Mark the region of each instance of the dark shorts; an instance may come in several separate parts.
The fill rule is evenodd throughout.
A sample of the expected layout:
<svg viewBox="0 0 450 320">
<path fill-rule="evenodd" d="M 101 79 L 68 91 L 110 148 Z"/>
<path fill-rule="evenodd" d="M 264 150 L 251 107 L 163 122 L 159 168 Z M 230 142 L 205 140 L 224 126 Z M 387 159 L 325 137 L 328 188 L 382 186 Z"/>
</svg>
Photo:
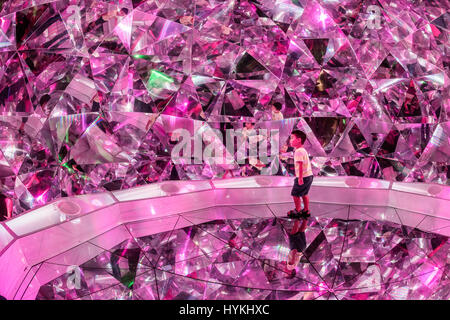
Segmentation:
<svg viewBox="0 0 450 320">
<path fill-rule="evenodd" d="M 299 232 L 293 235 L 289 234 L 289 246 L 291 250 L 296 250 L 299 252 L 301 252 L 305 250 L 306 246 L 306 242 L 305 233 L 303 232 Z"/>
<path fill-rule="evenodd" d="M 294 183 L 294 185 L 291 192 L 291 195 L 297 197 L 301 197 L 307 195 L 311 186 L 313 179 L 313 175 L 306 177 L 303 178 L 303 184 L 301 185 L 298 184 L 298 178 L 295 178 Z"/>
</svg>

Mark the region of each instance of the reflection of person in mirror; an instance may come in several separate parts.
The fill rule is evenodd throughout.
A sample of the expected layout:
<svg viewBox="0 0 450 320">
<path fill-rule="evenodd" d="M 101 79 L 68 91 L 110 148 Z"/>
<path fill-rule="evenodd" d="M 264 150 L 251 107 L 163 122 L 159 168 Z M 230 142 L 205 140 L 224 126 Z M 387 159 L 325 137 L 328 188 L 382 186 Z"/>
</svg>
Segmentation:
<svg viewBox="0 0 450 320">
<path fill-rule="evenodd" d="M 296 177 L 294 181 L 294 185 L 291 192 L 295 205 L 295 209 L 288 212 L 288 217 L 297 217 L 301 216 L 305 218 L 310 217 L 309 208 L 309 198 L 308 193 L 313 180 L 313 175 L 310 161 L 308 153 L 304 147 L 304 144 L 306 140 L 306 134 L 298 129 L 291 132 L 290 142 L 291 146 L 295 148 L 294 157 L 294 164 Z M 301 208 L 301 200 L 303 200 L 304 206 L 303 211 Z"/>
<path fill-rule="evenodd" d="M 180 23 L 187 26 L 192 25 L 193 25 L 194 21 L 194 17 L 190 16 L 182 16 L 180 19 Z"/>
<path fill-rule="evenodd" d="M 242 132 L 245 141 L 247 141 L 248 145 L 249 152 L 249 156 L 246 160 L 246 164 L 259 170 L 261 170 L 265 165 L 259 160 L 257 156 L 253 156 L 258 154 L 258 142 L 262 141 L 264 138 L 262 135 L 258 134 L 254 126 L 254 122 L 245 122 Z M 246 167 L 244 167 L 244 175 L 246 175 Z"/>
<path fill-rule="evenodd" d="M 227 36 L 231 34 L 232 33 L 232 29 L 226 26 L 222 25 L 221 28 L 221 32 L 222 34 Z"/>
<path fill-rule="evenodd" d="M 428 121 L 428 117 L 426 116 L 424 117 L 422 117 L 421 126 L 421 137 L 420 141 L 421 147 L 422 152 L 425 148 L 427 144 L 430 139 L 431 135 L 430 136 L 431 130 L 430 124 Z"/>
<path fill-rule="evenodd" d="M 287 278 L 293 278 L 296 274 L 296 268 L 303 254 L 306 247 L 306 240 L 305 231 L 307 227 L 307 218 L 301 219 L 302 221 L 300 225 L 300 219 L 295 219 L 293 229 L 288 233 L 289 241 L 289 245 L 290 251 L 287 259 L 285 272 L 288 274 Z"/>
<path fill-rule="evenodd" d="M 235 161 L 233 157 L 234 147 L 234 136 L 227 136 L 227 130 L 233 130 L 234 128 L 231 122 L 222 122 L 220 125 L 220 131 L 222 135 L 223 139 L 223 158 L 224 162 L 221 166 L 225 173 L 222 175 L 222 179 L 225 179 L 229 174 L 233 179 L 234 175 L 234 170 L 239 169 L 239 165 Z M 228 139 L 231 139 L 231 145 L 228 140 Z"/>
<path fill-rule="evenodd" d="M 272 119 L 273 121 L 282 120 L 284 119 L 283 115 L 281 111 L 282 107 L 282 104 L 278 102 L 275 102 L 272 106 Z"/>
<path fill-rule="evenodd" d="M 8 197 L 1 193 L 0 194 L 0 221 L 3 221 L 11 218 L 12 216 L 13 207 L 13 203 L 12 199 Z M 1 182 L 0 185 L 1 187 Z"/>
</svg>

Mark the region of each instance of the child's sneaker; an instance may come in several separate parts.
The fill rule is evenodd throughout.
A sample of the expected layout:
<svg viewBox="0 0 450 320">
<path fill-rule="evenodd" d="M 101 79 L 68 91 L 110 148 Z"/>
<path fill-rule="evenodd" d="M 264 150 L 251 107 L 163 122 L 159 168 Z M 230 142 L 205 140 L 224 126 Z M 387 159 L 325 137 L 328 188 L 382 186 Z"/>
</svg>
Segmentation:
<svg viewBox="0 0 450 320">
<path fill-rule="evenodd" d="M 301 212 L 300 212 L 295 209 L 291 210 L 287 213 L 288 218 L 299 219 L 301 214 Z"/>
<path fill-rule="evenodd" d="M 300 217 L 304 219 L 306 219 L 310 217 L 311 217 L 310 211 L 308 210 L 304 210 L 304 209 L 300 212 L 299 213 Z"/>
</svg>

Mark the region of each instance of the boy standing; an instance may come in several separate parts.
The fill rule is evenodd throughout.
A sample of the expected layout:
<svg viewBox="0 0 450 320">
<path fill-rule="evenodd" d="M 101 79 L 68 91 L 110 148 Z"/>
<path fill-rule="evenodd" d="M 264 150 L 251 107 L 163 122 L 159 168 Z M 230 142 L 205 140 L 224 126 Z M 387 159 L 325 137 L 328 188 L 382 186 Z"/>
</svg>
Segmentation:
<svg viewBox="0 0 450 320">
<path fill-rule="evenodd" d="M 310 217 L 309 206 L 309 198 L 308 193 L 313 180 L 313 175 L 309 158 L 309 156 L 303 145 L 306 140 L 306 134 L 298 129 L 291 132 L 290 141 L 291 146 L 295 148 L 294 155 L 294 161 L 296 178 L 295 179 L 291 194 L 293 197 L 295 209 L 288 212 L 288 217 L 295 218 L 300 218 L 298 217 L 306 218 Z M 303 210 L 301 210 L 301 199 L 303 200 L 304 206 Z"/>
</svg>

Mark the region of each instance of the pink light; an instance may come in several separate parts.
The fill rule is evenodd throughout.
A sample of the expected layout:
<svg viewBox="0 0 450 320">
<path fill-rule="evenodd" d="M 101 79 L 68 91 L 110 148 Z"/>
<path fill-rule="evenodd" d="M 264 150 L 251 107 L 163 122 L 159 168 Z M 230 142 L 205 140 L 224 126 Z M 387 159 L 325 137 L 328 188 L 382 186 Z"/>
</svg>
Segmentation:
<svg viewBox="0 0 450 320">
<path fill-rule="evenodd" d="M 327 19 L 327 15 L 321 10 L 323 9 L 320 9 L 320 13 L 319 20 L 322 24 L 322 28 L 325 29 L 325 20 Z"/>
<path fill-rule="evenodd" d="M 320 284 L 319 282 L 318 289 L 319 293 L 321 293 L 321 294 L 329 290 L 328 289 L 328 288 L 325 282 L 321 282 Z"/>
<path fill-rule="evenodd" d="M 47 199 L 45 198 L 44 197 L 50 189 L 50 188 L 46 190 L 40 195 L 36 198 L 35 198 L 38 203 L 43 204 L 47 202 Z"/>
<path fill-rule="evenodd" d="M 188 270 L 186 266 L 185 255 L 191 237 L 190 237 L 192 229 L 193 228 L 190 228 L 186 238 L 186 240 L 184 244 L 184 247 L 180 255 L 179 256 L 179 260 L 183 262 L 182 263 L 180 267 L 180 269 L 184 269 L 185 276 L 188 272 Z"/>
<path fill-rule="evenodd" d="M 130 239 L 122 252 L 120 256 L 120 257 L 124 257 L 128 249 L 128 244 L 132 243 L 132 240 Z"/>
<path fill-rule="evenodd" d="M 172 116 L 171 116 L 169 121 L 170 125 L 170 128 L 173 128 L 176 123 L 177 118 Z"/>
<path fill-rule="evenodd" d="M 426 280 L 424 284 L 427 286 L 429 286 L 429 285 L 434 279 L 439 270 L 439 268 L 435 266 L 434 269 Z"/>
<path fill-rule="evenodd" d="M 102 202 L 100 200 L 96 199 L 93 199 L 91 203 L 96 206 L 102 206 Z"/>
<path fill-rule="evenodd" d="M 290 40 L 290 45 L 293 46 L 295 46 L 298 50 L 299 48 L 298 44 L 297 44 L 292 40 Z"/>
<path fill-rule="evenodd" d="M 168 20 L 167 22 L 165 22 L 161 31 L 157 39 L 155 40 L 157 41 L 161 40 L 165 35 L 170 23 Z"/>
<path fill-rule="evenodd" d="M 182 102 L 180 110 L 184 112 L 186 111 L 188 106 L 188 102 L 187 101 L 183 103 Z"/>
<path fill-rule="evenodd" d="M 33 185 L 33 182 L 37 181 L 38 183 L 40 182 L 36 175 L 36 173 L 31 177 L 30 181 L 29 181 L 25 184 L 24 184 L 26 188 L 28 188 Z"/>
</svg>

